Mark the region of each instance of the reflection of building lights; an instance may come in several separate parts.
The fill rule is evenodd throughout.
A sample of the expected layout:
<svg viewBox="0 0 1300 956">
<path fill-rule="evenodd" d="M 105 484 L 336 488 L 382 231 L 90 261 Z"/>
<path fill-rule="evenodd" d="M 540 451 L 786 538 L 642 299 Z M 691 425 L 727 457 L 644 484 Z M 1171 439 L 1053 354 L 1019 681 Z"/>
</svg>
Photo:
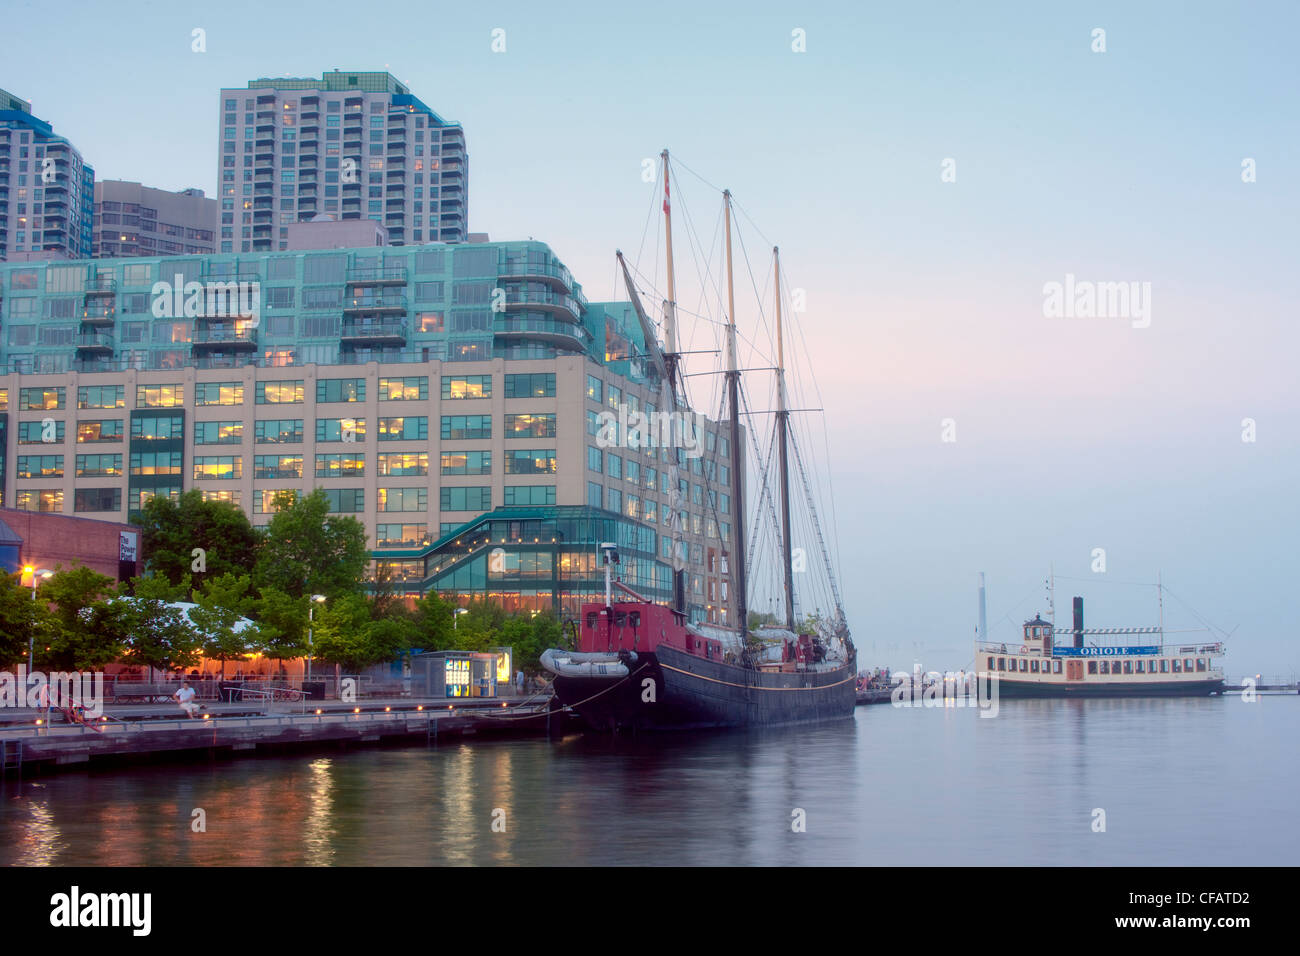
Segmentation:
<svg viewBox="0 0 1300 956">
<path fill-rule="evenodd" d="M 322 710 L 318 707 L 315 711 L 315 714 L 319 716 L 320 715 L 322 714 Z"/>
<path fill-rule="evenodd" d="M 391 706 L 386 706 L 385 708 L 385 712 L 391 712 Z"/>
<path fill-rule="evenodd" d="M 39 718 L 38 717 L 35 722 L 38 726 L 42 724 L 43 724 L 43 720 Z"/>
<path fill-rule="evenodd" d="M 355 707 L 353 713 L 355 714 L 359 714 L 360 712 L 360 707 Z"/>
</svg>

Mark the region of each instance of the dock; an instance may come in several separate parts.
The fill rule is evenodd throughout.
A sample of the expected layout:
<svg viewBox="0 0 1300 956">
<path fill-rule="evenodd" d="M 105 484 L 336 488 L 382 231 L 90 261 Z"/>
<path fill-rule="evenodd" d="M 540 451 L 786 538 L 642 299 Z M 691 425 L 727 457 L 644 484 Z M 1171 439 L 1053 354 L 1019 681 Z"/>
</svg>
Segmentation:
<svg viewBox="0 0 1300 956">
<path fill-rule="evenodd" d="M 65 722 L 57 710 L 50 724 L 38 724 L 36 711 L 6 713 L 14 722 L 0 726 L 0 775 L 7 776 L 37 770 L 82 767 L 115 761 L 172 759 L 196 755 L 213 757 L 324 748 L 342 748 L 385 745 L 435 745 L 442 741 L 479 737 L 547 736 L 571 730 L 571 715 L 550 697 L 516 702 L 493 700 L 368 701 L 358 705 L 316 701 L 306 713 L 249 713 L 247 704 L 208 705 L 208 713 L 196 718 L 175 717 L 176 707 L 107 708 L 101 718 L 89 718 L 86 725 Z"/>
</svg>

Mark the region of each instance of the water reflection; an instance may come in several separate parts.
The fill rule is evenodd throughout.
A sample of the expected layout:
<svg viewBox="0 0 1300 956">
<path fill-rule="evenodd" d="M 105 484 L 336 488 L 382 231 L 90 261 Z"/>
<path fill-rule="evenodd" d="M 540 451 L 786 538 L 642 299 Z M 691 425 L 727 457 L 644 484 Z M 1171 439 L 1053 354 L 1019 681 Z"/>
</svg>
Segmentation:
<svg viewBox="0 0 1300 956">
<path fill-rule="evenodd" d="M 27 865 L 579 865 L 1028 864 L 1079 863 L 1105 865 L 1290 863 L 1300 848 L 1289 799 L 1297 784 L 1292 743 L 1300 729 L 1300 700 L 1274 698 L 1256 706 L 1229 700 L 1143 701 L 1003 701 L 997 719 L 979 719 L 975 708 L 861 708 L 854 720 L 808 728 L 634 739 L 576 735 L 562 740 L 483 741 L 313 756 L 271 757 L 60 773 L 0 783 L 0 863 Z M 1091 810 L 1107 809 L 1107 833 L 1092 832 Z M 206 811 L 206 833 L 190 828 L 196 807 Z M 791 829 L 796 808 L 806 814 L 806 833 Z"/>
</svg>

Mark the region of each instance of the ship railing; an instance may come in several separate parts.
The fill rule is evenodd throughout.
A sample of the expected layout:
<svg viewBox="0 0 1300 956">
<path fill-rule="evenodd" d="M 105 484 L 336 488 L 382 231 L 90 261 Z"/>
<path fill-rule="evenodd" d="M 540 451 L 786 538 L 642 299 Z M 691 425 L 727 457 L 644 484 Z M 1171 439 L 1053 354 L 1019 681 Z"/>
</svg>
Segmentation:
<svg viewBox="0 0 1300 956">
<path fill-rule="evenodd" d="M 1154 655 L 1134 655 L 1139 656 L 1221 656 L 1226 652 L 1222 642 L 1208 642 L 1206 643 L 1172 643 L 1152 645 L 1138 644 L 1117 644 L 1100 646 L 1122 650 L 1140 647 L 1157 647 Z M 1040 651 L 1039 645 L 1028 645 L 1018 642 L 976 642 L 976 652 L 987 653 L 1021 655 Z M 1072 647 L 1071 644 L 1056 643 L 1056 647 Z"/>
</svg>

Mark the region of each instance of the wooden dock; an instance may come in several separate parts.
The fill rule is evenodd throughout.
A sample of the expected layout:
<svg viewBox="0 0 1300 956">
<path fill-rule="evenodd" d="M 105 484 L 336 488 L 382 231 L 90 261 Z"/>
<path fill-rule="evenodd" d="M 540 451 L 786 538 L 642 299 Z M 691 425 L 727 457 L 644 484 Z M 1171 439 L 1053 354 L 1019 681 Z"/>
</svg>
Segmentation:
<svg viewBox="0 0 1300 956">
<path fill-rule="evenodd" d="M 196 754 L 245 754 L 325 747 L 370 746 L 384 744 L 436 744 L 441 740 L 456 740 L 471 736 L 498 737 L 555 734 L 570 729 L 570 715 L 549 698 L 540 702 L 469 706 L 407 703 L 403 706 L 335 708 L 315 713 L 159 718 L 93 720 L 86 725 L 59 723 L 36 727 L 30 722 L 0 727 L 0 773 L 7 776 L 37 768 L 82 766 L 115 760 L 164 759 Z"/>
</svg>

